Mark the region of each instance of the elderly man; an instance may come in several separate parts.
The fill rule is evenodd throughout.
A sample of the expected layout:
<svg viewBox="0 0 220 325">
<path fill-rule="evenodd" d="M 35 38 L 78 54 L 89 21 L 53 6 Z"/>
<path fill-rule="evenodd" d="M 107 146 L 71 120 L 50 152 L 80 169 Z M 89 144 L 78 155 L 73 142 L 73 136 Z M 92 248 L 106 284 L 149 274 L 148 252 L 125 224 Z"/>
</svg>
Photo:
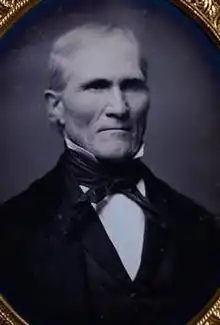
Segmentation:
<svg viewBox="0 0 220 325">
<path fill-rule="evenodd" d="M 175 324 L 185 324 L 205 305 L 217 288 L 216 272 L 217 234 L 212 216 L 187 198 L 179 194 L 153 175 L 141 161 L 144 148 L 143 140 L 149 103 L 146 64 L 139 44 L 133 32 L 127 28 L 106 25 L 92 24 L 78 27 L 62 36 L 54 43 L 50 58 L 50 84 L 45 96 L 47 103 L 49 119 L 57 124 L 64 139 L 65 149 L 55 168 L 45 176 L 31 185 L 25 192 L 1 206 L 1 243 L 0 247 L 1 255 L 0 282 L 2 295 L 26 321 L 33 325 L 114 324 L 146 324 L 150 325 Z"/>
</svg>

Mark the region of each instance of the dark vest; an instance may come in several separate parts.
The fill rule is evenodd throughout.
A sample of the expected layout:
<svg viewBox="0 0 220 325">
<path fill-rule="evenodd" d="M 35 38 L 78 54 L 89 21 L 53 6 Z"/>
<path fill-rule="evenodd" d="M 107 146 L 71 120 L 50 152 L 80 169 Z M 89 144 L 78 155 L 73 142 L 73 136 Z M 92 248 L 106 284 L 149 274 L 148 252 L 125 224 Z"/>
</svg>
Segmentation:
<svg viewBox="0 0 220 325">
<path fill-rule="evenodd" d="M 141 265 L 135 280 L 131 281 L 90 202 L 74 205 L 74 201 L 80 194 L 79 184 L 69 183 L 63 163 L 59 162 L 57 166 L 44 177 L 31 185 L 28 190 L 2 205 L 0 209 L 0 227 L 1 231 L 0 242 L 0 291 L 13 308 L 28 322 L 32 325 L 112 324 L 184 325 L 205 305 L 218 288 L 219 282 L 219 263 L 216 258 L 219 253 L 218 233 L 212 216 L 189 199 L 179 194 L 153 175 L 147 168 L 143 177 L 148 191 L 148 198 L 154 208 L 160 212 L 159 223 L 147 218 Z"/>
</svg>

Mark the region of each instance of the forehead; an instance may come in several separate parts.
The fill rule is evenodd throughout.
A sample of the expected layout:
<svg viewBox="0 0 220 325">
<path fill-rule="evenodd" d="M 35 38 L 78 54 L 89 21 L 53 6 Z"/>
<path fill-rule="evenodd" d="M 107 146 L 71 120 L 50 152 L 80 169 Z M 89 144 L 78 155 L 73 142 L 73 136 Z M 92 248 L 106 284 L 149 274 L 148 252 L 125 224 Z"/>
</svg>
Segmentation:
<svg viewBox="0 0 220 325">
<path fill-rule="evenodd" d="M 95 34 L 86 39 L 80 47 L 66 58 L 64 66 L 64 73 L 68 79 L 70 79 L 78 83 L 98 78 L 117 79 L 136 77 L 142 77 L 142 73 L 139 65 L 140 61 L 140 49 L 136 39 L 121 32 L 122 33 L 115 33 L 100 36 Z"/>
</svg>

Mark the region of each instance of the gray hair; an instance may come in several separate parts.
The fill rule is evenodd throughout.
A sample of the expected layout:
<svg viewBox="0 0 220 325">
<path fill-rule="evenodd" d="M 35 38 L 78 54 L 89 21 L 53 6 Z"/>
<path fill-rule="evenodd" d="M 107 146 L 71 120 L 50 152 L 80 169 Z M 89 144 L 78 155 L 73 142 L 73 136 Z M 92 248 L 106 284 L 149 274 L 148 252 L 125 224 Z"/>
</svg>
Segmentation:
<svg viewBox="0 0 220 325">
<path fill-rule="evenodd" d="M 65 74 L 65 66 L 66 60 L 78 50 L 82 45 L 88 43 L 86 42 L 92 38 L 99 37 L 104 37 L 113 33 L 121 33 L 125 34 L 127 38 L 139 43 L 138 39 L 132 30 L 128 27 L 121 26 L 113 24 L 94 23 L 91 23 L 76 27 L 68 32 L 60 36 L 53 44 L 49 59 L 49 89 L 56 91 L 61 91 L 65 88 L 67 81 L 68 83 L 67 77 Z M 145 78 L 147 78 L 147 63 L 145 57 L 141 55 L 140 62 L 140 67 Z"/>
</svg>

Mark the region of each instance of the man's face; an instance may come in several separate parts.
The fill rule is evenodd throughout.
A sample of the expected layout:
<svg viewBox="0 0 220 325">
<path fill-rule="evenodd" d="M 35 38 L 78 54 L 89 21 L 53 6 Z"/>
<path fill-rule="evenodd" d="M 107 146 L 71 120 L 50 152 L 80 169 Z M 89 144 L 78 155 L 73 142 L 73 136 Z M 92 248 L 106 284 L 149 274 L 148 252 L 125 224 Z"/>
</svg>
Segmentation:
<svg viewBox="0 0 220 325">
<path fill-rule="evenodd" d="M 64 130 L 70 139 L 84 148 L 100 159 L 109 159 L 114 160 L 123 159 L 134 155 L 141 145 L 146 123 L 146 117 L 149 99 L 144 76 L 140 68 L 140 55 L 138 46 L 135 41 L 129 40 L 121 33 L 115 33 L 104 37 L 95 38 L 95 41 L 90 41 L 70 57 L 66 66 L 66 74 L 69 75 L 67 84 L 62 94 L 61 98 L 63 109 Z"/>
</svg>

